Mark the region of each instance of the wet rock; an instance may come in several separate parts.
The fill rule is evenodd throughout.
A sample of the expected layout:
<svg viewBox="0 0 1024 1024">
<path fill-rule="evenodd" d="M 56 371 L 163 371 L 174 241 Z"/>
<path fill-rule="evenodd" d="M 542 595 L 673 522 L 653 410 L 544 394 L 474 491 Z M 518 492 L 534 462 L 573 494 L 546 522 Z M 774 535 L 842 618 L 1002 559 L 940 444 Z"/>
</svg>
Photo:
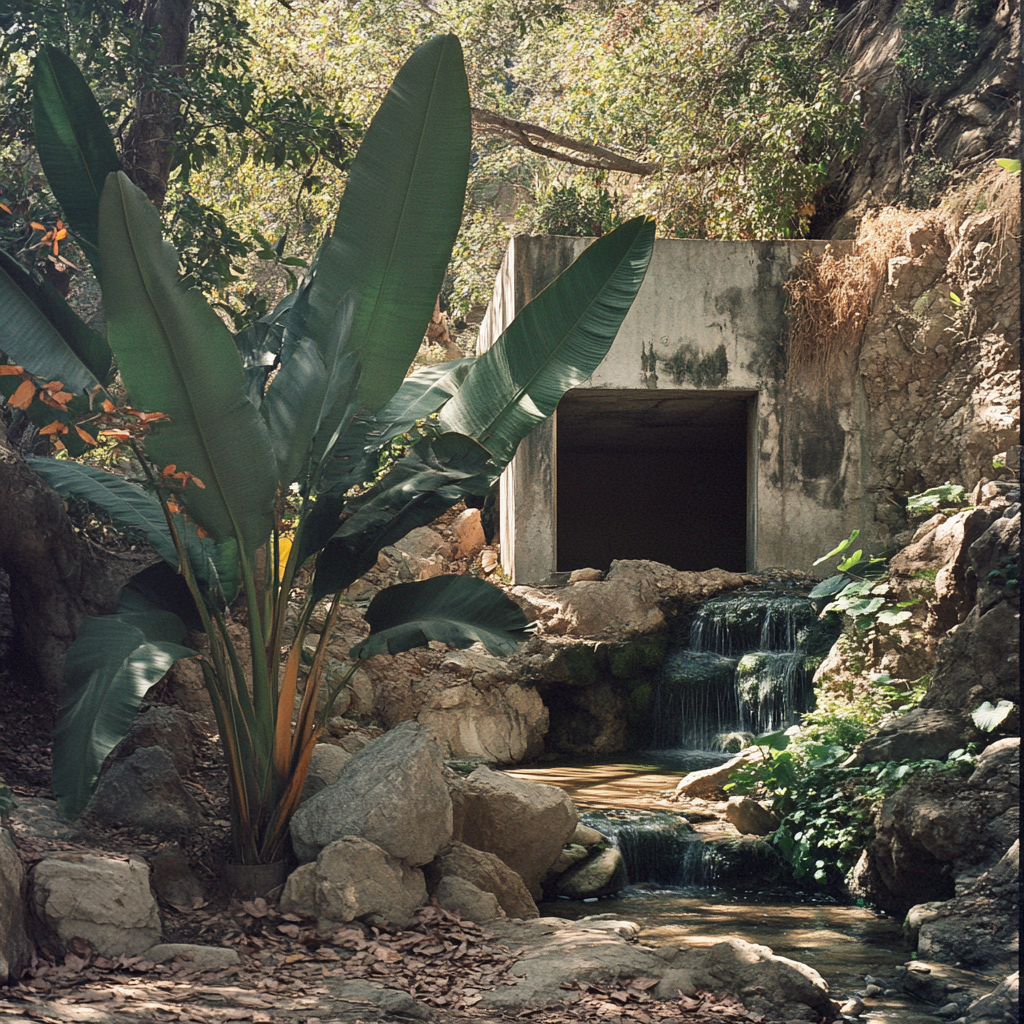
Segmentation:
<svg viewBox="0 0 1024 1024">
<path fill-rule="evenodd" d="M 161 925 L 156 902 L 150 890 L 148 864 L 134 855 L 123 861 L 82 853 L 60 853 L 47 856 L 32 868 L 32 907 L 45 932 L 44 943 L 62 956 L 66 944 L 73 936 L 85 939 L 103 956 L 115 958 L 123 954 L 140 955 L 160 941 Z"/>
<path fill-rule="evenodd" d="M 577 844 L 569 843 L 563 849 L 561 853 L 545 874 L 545 884 L 554 877 L 563 873 L 574 865 L 587 858 L 588 854 L 588 848 Z"/>
<path fill-rule="evenodd" d="M 973 1022 L 987 1020 L 998 1021 L 1015 1020 L 1019 1018 L 1019 971 L 1014 971 L 999 983 L 991 992 L 976 999 L 968 1006 L 965 1015 L 968 1022 Z"/>
<path fill-rule="evenodd" d="M 371 914 L 379 915 L 396 926 L 403 927 L 411 923 L 415 910 L 427 903 L 427 895 L 423 871 L 411 867 L 364 838 L 350 836 L 330 843 L 323 848 L 315 862 L 303 865 L 290 875 L 285 884 L 280 903 L 283 912 L 315 916 L 322 930 Z"/>
<path fill-rule="evenodd" d="M 427 864 L 452 840 L 452 803 L 445 780 L 441 750 L 431 730 L 412 722 L 404 722 L 361 750 L 343 766 L 335 782 L 301 805 L 291 821 L 292 846 L 301 863 L 311 862 L 329 843 L 347 836 L 361 836 L 412 866 Z"/>
<path fill-rule="evenodd" d="M 163 833 L 178 833 L 186 831 L 203 820 L 203 812 L 182 782 L 171 758 L 160 746 L 140 747 L 125 760 L 116 762 L 104 773 L 87 808 L 88 813 L 101 821 L 122 826 L 132 826 Z"/>
<path fill-rule="evenodd" d="M 691 772 L 682 778 L 675 788 L 673 799 L 685 798 L 722 799 L 726 796 L 724 786 L 728 781 L 733 770 L 749 762 L 762 759 L 763 755 L 755 746 L 742 751 L 736 756 L 722 764 L 712 768 Z"/>
<path fill-rule="evenodd" d="M 481 767 L 465 778 L 452 781 L 452 798 L 454 813 L 453 839 L 476 849 L 493 853 L 522 878 L 533 899 L 541 897 L 540 881 L 561 852 L 567 839 L 577 824 L 578 814 L 570 799 L 556 787 L 529 782 Z"/>
<path fill-rule="evenodd" d="M 494 854 L 475 849 L 461 842 L 456 842 L 437 858 L 432 867 L 433 871 L 439 872 L 442 880 L 449 878 L 461 878 L 482 891 L 493 895 L 504 914 L 510 917 L 526 919 L 539 917 L 537 908 L 521 877 L 500 858 Z"/>
<path fill-rule="evenodd" d="M 775 815 L 758 802 L 747 796 L 735 796 L 729 798 L 725 812 L 726 817 L 737 829 L 741 834 L 762 835 L 768 835 L 778 827 L 778 820 Z"/>
<path fill-rule="evenodd" d="M 25 875 L 22 862 L 7 830 L 0 826 L 0 984 L 5 984 L 8 978 L 19 979 L 23 967 L 28 963 L 30 952 L 25 926 Z"/>
<path fill-rule="evenodd" d="M 555 895 L 566 897 L 572 899 L 584 899 L 614 894 L 626 886 L 628 881 L 625 864 L 617 848 L 610 846 L 593 854 L 586 859 L 571 867 L 549 883 Z"/>
</svg>

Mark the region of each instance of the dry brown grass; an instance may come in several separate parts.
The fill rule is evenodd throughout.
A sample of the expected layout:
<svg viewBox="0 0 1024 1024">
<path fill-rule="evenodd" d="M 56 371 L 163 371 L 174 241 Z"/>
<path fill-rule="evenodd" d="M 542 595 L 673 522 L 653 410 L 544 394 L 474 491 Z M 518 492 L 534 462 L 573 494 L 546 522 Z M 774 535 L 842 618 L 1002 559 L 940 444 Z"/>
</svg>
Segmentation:
<svg viewBox="0 0 1024 1024">
<path fill-rule="evenodd" d="M 785 285 L 789 297 L 788 310 L 790 319 L 789 360 L 790 368 L 810 370 L 821 379 L 829 379 L 845 355 L 859 347 L 867 324 L 887 277 L 888 260 L 896 256 L 911 254 L 906 235 L 909 227 L 933 219 L 929 213 L 890 207 L 865 216 L 859 227 L 854 253 L 838 254 L 829 246 L 821 256 L 805 258 Z"/>
<path fill-rule="evenodd" d="M 949 194 L 937 209 L 948 237 L 955 238 L 967 220 L 973 222 L 974 229 L 971 233 L 972 248 L 982 241 L 993 245 L 995 258 L 1001 263 L 1007 259 L 1019 260 L 1021 235 L 1021 179 L 1019 175 L 1011 175 L 993 163 L 972 181 Z M 965 252 L 954 255 L 954 263 L 959 263 L 971 254 Z M 959 275 L 964 268 L 956 265 L 952 270 Z"/>
</svg>

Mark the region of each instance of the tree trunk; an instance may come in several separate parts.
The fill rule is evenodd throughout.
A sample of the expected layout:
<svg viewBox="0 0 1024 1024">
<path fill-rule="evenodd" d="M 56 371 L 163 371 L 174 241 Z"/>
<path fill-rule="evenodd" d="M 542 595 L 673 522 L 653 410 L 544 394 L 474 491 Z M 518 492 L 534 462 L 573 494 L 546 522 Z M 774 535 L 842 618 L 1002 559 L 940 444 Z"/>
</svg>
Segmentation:
<svg viewBox="0 0 1024 1024">
<path fill-rule="evenodd" d="M 137 95 L 132 119 L 124 145 L 123 161 L 130 179 L 159 207 L 164 203 L 173 154 L 173 141 L 180 112 L 180 102 L 175 95 L 167 91 L 143 89 Z M 142 12 L 142 29 L 147 32 L 159 31 L 162 40 L 159 63 L 180 77 L 184 74 L 193 0 L 145 0 Z"/>
<path fill-rule="evenodd" d="M 0 426 L 0 567 L 8 574 L 15 639 L 15 672 L 25 687 L 36 685 L 55 693 L 61 686 L 65 653 L 84 617 L 111 611 L 125 576 L 117 557 L 105 557 L 74 530 L 59 496 L 38 477 L 9 445 Z"/>
</svg>

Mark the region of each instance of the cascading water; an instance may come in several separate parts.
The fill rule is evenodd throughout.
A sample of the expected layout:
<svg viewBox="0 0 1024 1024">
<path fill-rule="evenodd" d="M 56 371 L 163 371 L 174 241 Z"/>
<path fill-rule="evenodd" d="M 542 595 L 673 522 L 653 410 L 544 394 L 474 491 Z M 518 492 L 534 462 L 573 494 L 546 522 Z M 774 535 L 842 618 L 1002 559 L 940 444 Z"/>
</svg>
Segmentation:
<svg viewBox="0 0 1024 1024">
<path fill-rule="evenodd" d="M 807 662 L 821 646 L 820 626 L 809 598 L 800 594 L 758 591 L 724 595 L 707 602 L 695 613 L 684 636 L 669 648 L 660 674 L 650 737 L 651 749 L 683 748 L 709 750 L 726 748 L 730 733 L 758 734 L 786 727 L 813 702 L 812 671 Z"/>
</svg>

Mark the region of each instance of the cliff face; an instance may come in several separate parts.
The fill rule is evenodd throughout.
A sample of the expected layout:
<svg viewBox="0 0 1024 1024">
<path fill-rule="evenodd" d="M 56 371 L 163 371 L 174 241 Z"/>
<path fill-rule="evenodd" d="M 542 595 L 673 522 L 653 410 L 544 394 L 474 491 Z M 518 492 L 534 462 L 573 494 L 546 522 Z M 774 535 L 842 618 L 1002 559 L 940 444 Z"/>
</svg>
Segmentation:
<svg viewBox="0 0 1024 1024">
<path fill-rule="evenodd" d="M 911 18 L 919 0 L 859 0 L 842 15 L 835 45 L 845 57 L 851 101 L 861 104 L 865 136 L 857 159 L 833 178 L 827 191 L 834 201 L 817 228 L 823 237 L 854 238 L 858 212 L 899 202 L 926 208 L 934 196 L 948 186 L 965 181 L 998 158 L 1020 157 L 1020 91 L 1016 58 L 1020 51 L 1019 0 L 935 0 L 917 24 Z M 957 40 L 970 47 L 968 59 L 957 62 L 954 51 Z"/>
</svg>

